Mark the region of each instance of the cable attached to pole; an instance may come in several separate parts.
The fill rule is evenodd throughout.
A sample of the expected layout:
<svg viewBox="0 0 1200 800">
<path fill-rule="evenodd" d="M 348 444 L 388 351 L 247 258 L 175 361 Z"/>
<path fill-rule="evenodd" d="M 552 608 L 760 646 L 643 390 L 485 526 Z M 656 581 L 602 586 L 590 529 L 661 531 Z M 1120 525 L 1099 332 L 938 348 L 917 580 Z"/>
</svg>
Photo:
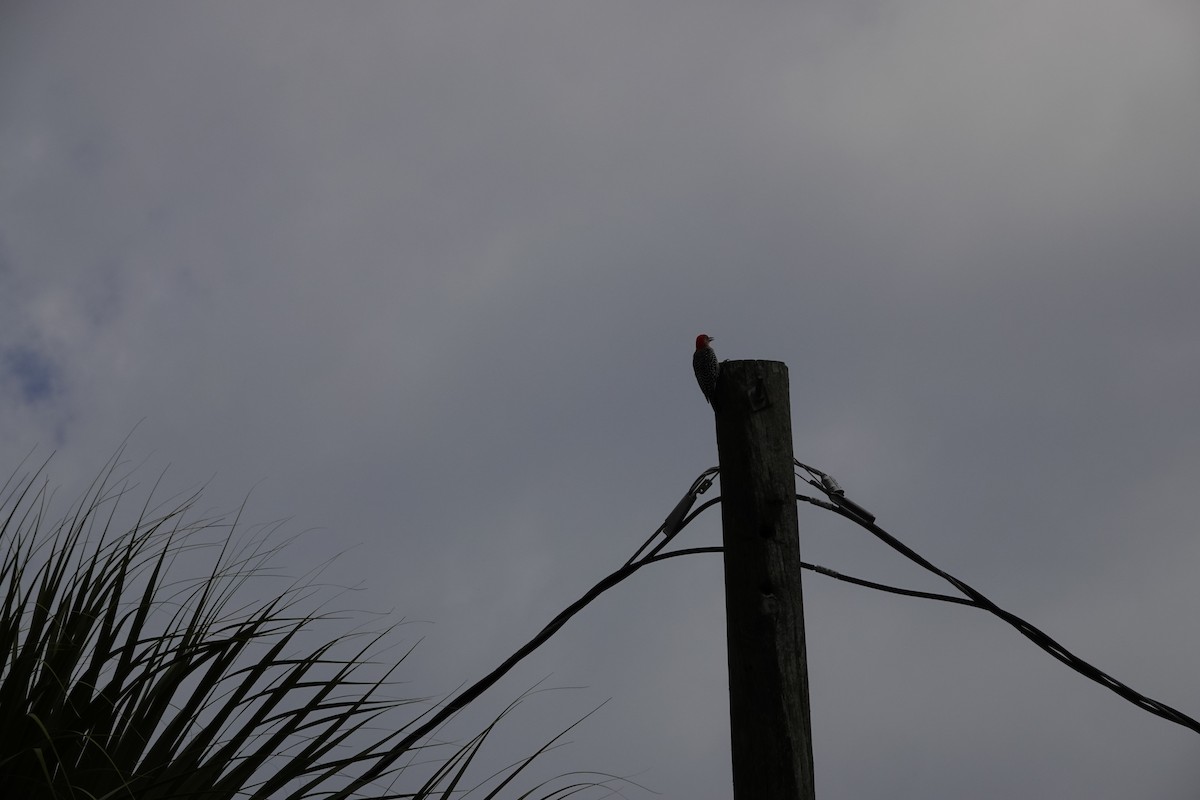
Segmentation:
<svg viewBox="0 0 1200 800">
<path fill-rule="evenodd" d="M 1143 710 L 1200 733 L 1200 721 L 1166 704 L 1143 695 L 1074 654 L 1043 631 L 1025 620 L 1001 608 L 988 598 L 965 582 L 937 567 L 875 523 L 875 517 L 845 497 L 843 489 L 829 475 L 796 460 L 795 465 L 809 473 L 811 478 L 800 478 L 825 493 L 831 503 L 823 503 L 797 494 L 797 499 L 814 503 L 833 511 L 860 525 L 896 551 L 949 583 L 965 595 L 969 604 L 989 612 L 1006 622 L 1039 647 L 1075 671 L 1112 691 Z"/>
</svg>

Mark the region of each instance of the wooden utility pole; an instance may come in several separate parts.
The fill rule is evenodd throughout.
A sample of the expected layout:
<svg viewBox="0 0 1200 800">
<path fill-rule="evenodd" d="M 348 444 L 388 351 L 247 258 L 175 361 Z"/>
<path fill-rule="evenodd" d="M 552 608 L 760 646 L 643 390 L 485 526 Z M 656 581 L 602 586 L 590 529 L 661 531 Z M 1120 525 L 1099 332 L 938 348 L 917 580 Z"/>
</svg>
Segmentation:
<svg viewBox="0 0 1200 800">
<path fill-rule="evenodd" d="M 788 375 L 786 364 L 769 361 L 727 361 L 722 364 L 717 394 L 716 432 L 720 463 L 734 800 L 814 800 L 809 693 L 806 656 Z"/>
</svg>

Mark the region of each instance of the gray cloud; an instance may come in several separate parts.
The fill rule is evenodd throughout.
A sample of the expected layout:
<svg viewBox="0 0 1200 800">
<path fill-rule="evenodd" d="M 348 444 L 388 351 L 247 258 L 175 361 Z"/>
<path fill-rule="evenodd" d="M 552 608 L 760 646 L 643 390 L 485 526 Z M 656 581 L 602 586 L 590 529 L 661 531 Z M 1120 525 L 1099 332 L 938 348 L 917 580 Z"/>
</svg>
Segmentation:
<svg viewBox="0 0 1200 800">
<path fill-rule="evenodd" d="M 365 588 L 363 602 L 431 622 L 408 677 L 416 694 L 439 694 L 481 674 L 629 554 L 715 454 L 709 418 L 689 375 L 690 342 L 701 329 L 717 336 L 720 357 L 784 359 L 791 369 L 797 455 L 832 472 L 898 536 L 1123 680 L 1193 714 L 1192 486 L 1200 479 L 1195 254 L 1200 248 L 1196 20 L 1181 4 L 957 4 L 927 0 L 913 4 L 546 4 L 517 2 L 439 6 L 205 8 L 121 5 L 13 11 L 0 40 L 0 341 L 7 352 L 31 352 L 24 386 L 56 386 L 40 408 L 8 406 L 0 418 L 5 453 L 58 444 L 54 476 L 78 486 L 141 418 L 132 447 L 180 487 L 212 477 L 212 503 L 233 505 L 254 485 L 250 512 L 320 528 L 287 556 L 297 572 L 357 542 L 329 574 Z M 822 796 L 1191 796 L 1191 734 L 1144 714 L 1057 664 L 999 623 L 973 611 L 871 594 L 814 577 L 806 582 L 818 789 Z M 500 704 L 541 678 L 587 688 L 537 699 L 521 721 L 533 737 L 611 697 L 559 763 L 626 774 L 670 797 L 727 798 L 729 781 L 720 564 L 713 557 L 663 565 L 600 600 L 495 692 Z M 840 521 L 802 510 L 804 557 L 874 579 L 939 588 Z M 699 521 L 688 542 L 718 542 L 716 517 Z"/>
</svg>

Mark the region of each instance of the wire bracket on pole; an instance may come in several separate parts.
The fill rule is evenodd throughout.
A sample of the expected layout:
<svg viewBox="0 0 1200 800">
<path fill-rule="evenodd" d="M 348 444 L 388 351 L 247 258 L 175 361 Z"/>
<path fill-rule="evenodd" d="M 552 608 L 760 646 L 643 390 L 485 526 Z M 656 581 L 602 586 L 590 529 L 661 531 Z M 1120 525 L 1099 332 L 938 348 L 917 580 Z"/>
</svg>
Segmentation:
<svg viewBox="0 0 1200 800">
<path fill-rule="evenodd" d="M 845 496 L 845 491 L 831 475 L 794 459 L 795 465 L 810 473 L 811 478 L 801 478 L 811 485 L 821 490 L 829 497 L 831 501 L 844 510 L 869 523 L 873 523 L 877 517 L 863 507 Z"/>
<path fill-rule="evenodd" d="M 713 481 L 719 472 L 719 467 L 711 467 L 699 475 L 686 493 L 667 516 L 663 524 L 651 534 L 648 538 L 626 562 L 626 566 L 634 563 L 660 534 L 664 537 L 648 554 L 652 556 L 657 553 L 676 536 L 689 519 L 689 514 L 699 495 L 704 494 L 713 485 Z"/>
</svg>

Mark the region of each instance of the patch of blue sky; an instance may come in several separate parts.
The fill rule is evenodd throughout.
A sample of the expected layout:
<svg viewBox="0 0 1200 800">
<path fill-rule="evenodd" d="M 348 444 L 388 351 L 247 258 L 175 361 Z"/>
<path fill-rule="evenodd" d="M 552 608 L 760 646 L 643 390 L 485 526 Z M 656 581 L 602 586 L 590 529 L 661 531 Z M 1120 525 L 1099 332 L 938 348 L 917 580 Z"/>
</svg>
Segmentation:
<svg viewBox="0 0 1200 800">
<path fill-rule="evenodd" d="M 31 404 L 36 404 L 51 398 L 57 390 L 59 382 L 58 377 L 59 371 L 53 361 L 32 347 L 24 346 L 16 346 L 6 350 L 0 363 L 5 381 L 14 384 L 25 401 Z"/>
</svg>

